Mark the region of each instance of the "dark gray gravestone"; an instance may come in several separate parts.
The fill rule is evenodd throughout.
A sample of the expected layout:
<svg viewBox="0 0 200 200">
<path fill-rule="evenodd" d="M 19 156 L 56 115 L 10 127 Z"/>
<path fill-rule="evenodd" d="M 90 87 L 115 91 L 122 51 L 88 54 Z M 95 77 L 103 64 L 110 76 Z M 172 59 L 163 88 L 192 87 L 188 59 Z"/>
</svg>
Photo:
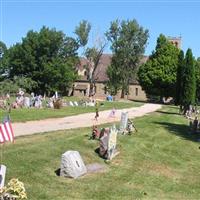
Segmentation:
<svg viewBox="0 0 200 200">
<path fill-rule="evenodd" d="M 0 188 L 3 188 L 4 186 L 5 180 L 6 170 L 6 166 L 4 165 L 0 165 Z"/>
<path fill-rule="evenodd" d="M 60 176 L 62 176 L 74 178 L 78 178 L 78 177 L 83 175 L 87 173 L 87 170 L 85 165 L 78 151 L 68 151 L 63 154 L 62 155 L 61 163 Z"/>
<path fill-rule="evenodd" d="M 99 153 L 101 157 L 107 158 L 108 143 L 108 135 L 107 134 L 103 135 L 100 139 L 100 142 Z"/>
</svg>

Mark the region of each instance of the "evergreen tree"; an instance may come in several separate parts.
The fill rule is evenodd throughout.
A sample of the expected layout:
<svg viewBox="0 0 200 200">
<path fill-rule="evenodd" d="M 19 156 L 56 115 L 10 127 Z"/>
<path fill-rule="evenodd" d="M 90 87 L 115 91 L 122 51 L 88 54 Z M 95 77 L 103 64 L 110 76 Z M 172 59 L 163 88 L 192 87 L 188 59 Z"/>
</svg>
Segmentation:
<svg viewBox="0 0 200 200">
<path fill-rule="evenodd" d="M 176 90 L 175 103 L 176 105 L 180 105 L 181 103 L 182 95 L 183 87 L 183 83 L 184 67 L 184 52 L 181 50 L 179 54 L 178 61 L 177 73 L 176 80 Z"/>
<path fill-rule="evenodd" d="M 186 110 L 188 110 L 190 105 L 194 105 L 195 104 L 196 92 L 196 84 L 195 69 L 193 56 L 192 51 L 191 49 L 188 49 L 186 53 L 185 59 L 185 63 L 183 79 L 183 87 L 182 100 L 181 104 L 184 108 L 184 112 L 186 112 Z"/>
</svg>

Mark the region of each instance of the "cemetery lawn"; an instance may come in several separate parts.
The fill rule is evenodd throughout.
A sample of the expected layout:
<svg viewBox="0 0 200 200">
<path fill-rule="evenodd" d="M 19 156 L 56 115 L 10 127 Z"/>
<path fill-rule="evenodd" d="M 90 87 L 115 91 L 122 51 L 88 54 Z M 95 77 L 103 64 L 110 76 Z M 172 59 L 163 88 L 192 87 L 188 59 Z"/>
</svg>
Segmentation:
<svg viewBox="0 0 200 200">
<path fill-rule="evenodd" d="M 65 107 L 60 108 L 62 109 L 41 108 L 43 109 L 32 108 L 12 109 L 10 114 L 12 122 L 22 122 L 34 120 L 40 120 L 50 118 L 56 118 L 70 116 L 85 113 L 91 112 L 95 112 L 95 107 L 90 107 L 78 106 L 76 107 L 69 106 Z M 101 103 L 103 103 L 103 104 L 99 109 L 100 111 L 112 109 L 113 108 L 118 109 L 129 108 L 143 105 L 143 103 L 137 102 L 130 102 L 132 101 L 126 102 L 116 102 L 118 101 L 110 102 L 106 101 Z M 0 110 L 0 114 L 1 118 L 0 121 L 6 114 L 5 110 Z"/>
<path fill-rule="evenodd" d="M 77 199 L 114 199 L 131 199 L 200 199 L 200 143 L 197 142 L 197 137 L 188 133 L 188 121 L 182 116 L 178 115 L 178 108 L 174 106 L 164 106 L 162 110 L 153 113 L 146 116 L 134 119 L 138 132 L 130 136 L 125 136 L 119 135 L 117 143 L 120 154 L 107 164 L 94 151 L 98 146 L 98 141 L 89 140 L 90 129 L 88 128 L 60 131 L 17 138 L 15 144 L 5 144 L 3 151 L 3 162 L 7 167 L 6 183 L 11 178 L 15 177 L 24 182 L 29 200 L 54 200 Z M 102 173 L 90 174 L 75 180 L 57 176 L 54 171 L 60 167 L 61 155 L 68 150 L 76 150 L 80 152 L 85 164 L 98 163 L 106 165 L 107 171 Z"/>
</svg>

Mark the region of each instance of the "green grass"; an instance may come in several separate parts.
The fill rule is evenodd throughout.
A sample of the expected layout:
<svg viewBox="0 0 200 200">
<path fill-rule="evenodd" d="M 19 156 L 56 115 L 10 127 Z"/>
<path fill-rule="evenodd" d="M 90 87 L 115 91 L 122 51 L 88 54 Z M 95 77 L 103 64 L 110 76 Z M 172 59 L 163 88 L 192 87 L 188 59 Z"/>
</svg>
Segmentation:
<svg viewBox="0 0 200 200">
<path fill-rule="evenodd" d="M 60 109 L 53 109 L 47 108 L 39 109 L 33 108 L 25 109 L 27 108 L 19 109 L 12 109 L 10 115 L 13 122 L 23 122 L 33 120 L 40 120 L 48 118 L 54 118 L 63 117 L 80 114 L 82 113 L 95 112 L 95 107 L 85 107 L 81 106 L 75 107 L 67 106 L 69 107 L 63 107 Z M 100 111 L 112 109 L 114 107 L 117 109 L 129 108 L 132 107 L 141 106 L 142 104 L 143 103 L 135 102 L 119 102 L 115 101 L 117 102 L 103 102 L 104 104 L 104 106 L 100 106 Z M 6 113 L 4 110 L 0 110 L 0 115 L 2 118 L 4 117 Z"/>
<path fill-rule="evenodd" d="M 140 118 L 134 119 L 135 125 L 139 131 L 135 134 L 130 136 L 118 136 L 118 149 L 121 153 L 113 159 L 111 163 L 107 164 L 94 151 L 98 146 L 98 141 L 88 140 L 89 128 L 61 131 L 35 135 L 17 138 L 15 144 L 6 144 L 3 151 L 3 162 L 7 167 L 7 181 L 11 178 L 15 177 L 24 182 L 27 190 L 28 199 L 33 200 L 53 200 L 76 199 L 138 199 L 200 199 L 200 151 L 196 136 L 188 134 L 188 122 L 184 117 L 177 114 L 178 110 L 176 107 L 166 106 L 162 110 Z M 96 162 L 107 165 L 108 171 L 103 173 L 90 174 L 75 180 L 56 176 L 54 171 L 60 167 L 61 155 L 68 150 L 75 150 L 79 151 L 85 163 L 88 164 Z"/>
</svg>

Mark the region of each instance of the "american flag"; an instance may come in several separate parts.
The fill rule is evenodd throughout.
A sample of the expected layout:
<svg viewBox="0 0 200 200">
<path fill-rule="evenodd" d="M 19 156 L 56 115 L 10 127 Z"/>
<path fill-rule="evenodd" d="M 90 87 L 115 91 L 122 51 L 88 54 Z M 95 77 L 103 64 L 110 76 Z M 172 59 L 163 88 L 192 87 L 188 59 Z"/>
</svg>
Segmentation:
<svg viewBox="0 0 200 200">
<path fill-rule="evenodd" d="M 6 143 L 4 142 L 9 141 L 13 142 L 14 140 L 14 136 L 13 131 L 9 117 L 6 117 L 3 122 L 0 126 L 0 143 Z"/>
</svg>

